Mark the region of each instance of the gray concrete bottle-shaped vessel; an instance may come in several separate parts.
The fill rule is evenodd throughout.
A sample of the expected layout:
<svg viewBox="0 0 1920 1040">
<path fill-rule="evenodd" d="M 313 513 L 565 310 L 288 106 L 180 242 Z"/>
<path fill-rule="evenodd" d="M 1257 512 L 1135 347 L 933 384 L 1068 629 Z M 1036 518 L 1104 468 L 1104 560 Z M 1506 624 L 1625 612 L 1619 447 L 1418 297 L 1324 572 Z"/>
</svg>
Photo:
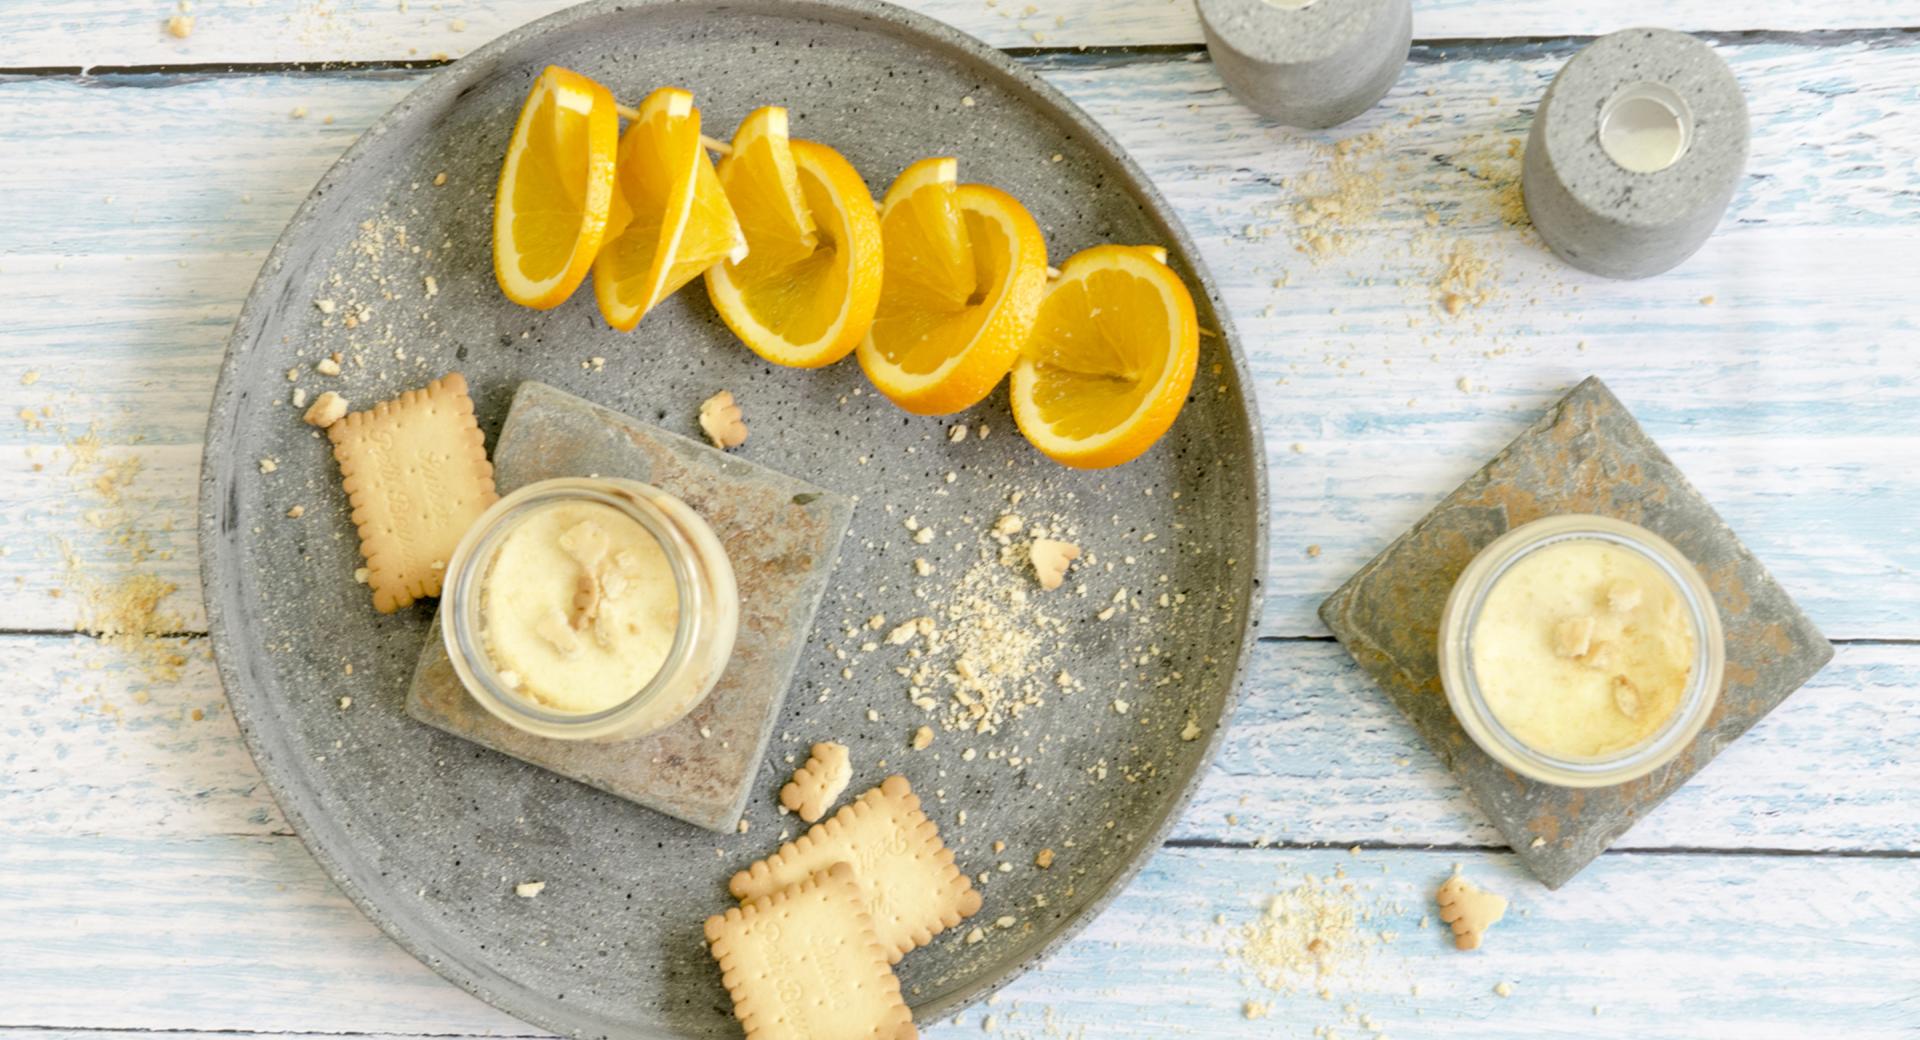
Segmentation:
<svg viewBox="0 0 1920 1040">
<path fill-rule="evenodd" d="M 1638 278 L 1664 272 L 1684 261 L 1702 246 L 1721 219 L 1745 169 L 1750 133 L 1748 110 L 1733 72 L 1709 46 L 1684 33 L 1638 27 L 1603 36 L 1570 59 L 1549 86 L 1532 123 L 1523 161 L 1523 193 L 1530 218 L 1550 248 L 1570 265 L 1611 278 Z"/>
<path fill-rule="evenodd" d="M 1340 124 L 1367 110 L 1391 89 L 1405 63 L 1411 44 L 1411 0 L 1196 0 L 1211 58 L 1230 91 L 1252 110 L 1289 126 L 1322 129 Z"/>
</svg>

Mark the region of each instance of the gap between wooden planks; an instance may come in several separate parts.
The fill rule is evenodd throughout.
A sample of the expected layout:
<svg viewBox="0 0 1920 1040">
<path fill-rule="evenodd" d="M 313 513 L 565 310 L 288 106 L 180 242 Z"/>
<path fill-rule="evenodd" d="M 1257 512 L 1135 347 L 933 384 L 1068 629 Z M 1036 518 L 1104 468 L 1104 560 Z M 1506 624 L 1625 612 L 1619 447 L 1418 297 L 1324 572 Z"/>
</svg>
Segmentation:
<svg viewBox="0 0 1920 1040">
<path fill-rule="evenodd" d="M 9 6 L 4 65 L 15 68 L 201 64 L 228 62 L 374 62 L 459 57 L 512 28 L 572 5 L 570 0 L 472 0 L 459 4 L 285 0 L 243 4 L 206 2 L 196 6 L 192 35 L 178 40 L 164 31 L 173 7 L 136 0 L 17 0 Z M 1767 0 L 1738 4 L 1709 0 L 1422 0 L 1414 5 L 1414 35 L 1420 40 L 1587 37 L 1642 24 L 1692 31 L 1819 31 L 1909 27 L 1920 23 L 1914 9 L 1888 0 L 1835 0 L 1819 3 Z M 1194 45 L 1203 39 L 1191 0 L 908 0 L 903 4 L 1001 48 L 1056 48 Z"/>
</svg>

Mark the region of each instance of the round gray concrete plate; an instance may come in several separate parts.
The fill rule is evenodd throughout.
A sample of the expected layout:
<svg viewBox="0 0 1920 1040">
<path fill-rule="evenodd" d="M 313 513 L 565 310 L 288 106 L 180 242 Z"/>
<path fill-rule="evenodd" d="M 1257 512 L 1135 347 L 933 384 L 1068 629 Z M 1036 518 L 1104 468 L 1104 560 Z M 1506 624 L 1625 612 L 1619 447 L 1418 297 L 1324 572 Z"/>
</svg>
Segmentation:
<svg viewBox="0 0 1920 1040">
<path fill-rule="evenodd" d="M 234 330 L 210 416 L 201 493 L 204 582 L 214 649 L 237 720 L 287 817 L 340 887 L 408 951 L 486 1000 L 543 1028 L 586 1037 L 737 1036 L 727 999 L 700 937 L 703 918 L 727 906 L 726 878 L 800 828 L 776 811 L 778 787 L 813 740 L 841 739 L 854 749 L 854 794 L 897 770 L 909 777 L 969 873 L 984 876 L 984 911 L 902 962 L 900 978 L 922 1022 L 950 1013 L 1005 983 L 1083 926 L 1153 854 L 1204 769 L 1230 710 L 1257 626 L 1265 552 L 1265 464 L 1246 371 L 1212 285 L 1170 209 L 1114 142 L 1054 90 L 998 53 L 930 20 L 869 0 L 590 3 L 526 26 L 435 74 L 365 134 L 315 188 L 270 255 Z M 752 430 L 745 457 L 859 498 L 854 520 L 748 808 L 749 833 L 719 837 L 440 733 L 405 717 L 402 701 L 433 606 L 380 617 L 351 575 L 361 561 L 325 438 L 301 423 L 291 391 L 337 389 L 362 408 L 455 368 L 467 374 L 490 444 L 518 382 L 532 378 L 691 435 L 698 402 L 721 388 L 736 394 Z M 502 298 L 490 271 L 491 193 L 515 113 L 535 75 L 551 62 L 597 77 L 629 104 L 665 83 L 694 90 L 709 133 L 723 138 L 756 105 L 787 105 L 795 134 L 840 148 L 879 193 L 913 159 L 956 155 L 962 179 L 989 182 L 1019 197 L 1044 227 L 1055 262 L 1100 241 L 1162 243 L 1193 288 L 1206 330 L 1192 397 L 1170 435 L 1123 468 L 1081 474 L 1052 464 L 1017 436 L 1002 389 L 963 418 L 992 435 L 949 442 L 950 419 L 910 417 L 871 392 L 853 359 L 813 372 L 773 368 L 746 351 L 718 321 L 698 283 L 665 302 L 631 335 L 606 328 L 587 289 L 549 313 L 520 309 Z M 1053 664 L 1081 680 L 992 735 L 938 731 L 933 748 L 909 751 L 908 736 L 924 720 L 886 648 L 864 656 L 844 629 L 873 616 L 937 616 L 1016 490 L 1028 522 L 1071 522 L 1097 560 L 1039 603 L 1069 623 Z M 347 355 L 342 377 L 317 376 L 310 365 L 333 350 Z M 940 535 L 917 545 L 902 526 L 909 513 Z M 516 897 L 516 882 L 545 881 L 537 898 Z M 835 648 L 864 659 L 848 679 Z M 1041 848 L 1056 852 L 1050 871 L 1032 866 Z M 1125 610 L 1098 621 L 1120 591 Z"/>
</svg>

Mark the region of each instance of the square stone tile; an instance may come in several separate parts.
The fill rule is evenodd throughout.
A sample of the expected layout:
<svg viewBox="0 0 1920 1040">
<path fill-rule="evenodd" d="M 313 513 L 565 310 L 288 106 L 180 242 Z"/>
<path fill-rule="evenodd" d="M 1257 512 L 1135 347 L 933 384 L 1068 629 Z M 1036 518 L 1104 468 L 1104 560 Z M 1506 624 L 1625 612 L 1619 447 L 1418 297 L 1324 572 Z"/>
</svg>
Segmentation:
<svg viewBox="0 0 1920 1040">
<path fill-rule="evenodd" d="M 731 831 L 736 827 L 851 517 L 852 500 L 535 382 L 521 383 L 492 455 L 500 494 L 551 477 L 596 475 L 640 480 L 679 496 L 708 521 L 727 550 L 740 589 L 741 619 L 733 656 L 711 695 L 678 723 L 652 735 L 620 743 L 559 741 L 523 733 L 494 718 L 472 700 L 451 668 L 435 617 L 411 686 L 406 707 L 414 718 L 465 739 L 710 830 Z"/>
<path fill-rule="evenodd" d="M 1325 601 L 1319 615 L 1363 668 L 1379 683 L 1542 882 L 1557 889 L 1828 662 L 1833 648 L 1598 378 L 1588 378 Z M 1600 514 L 1635 523 L 1663 536 L 1700 569 L 1722 616 L 1726 647 L 1725 686 L 1704 730 L 1671 764 L 1635 781 L 1608 788 L 1571 789 L 1530 781 L 1495 763 L 1466 735 L 1450 709 L 1439 676 L 1437 633 L 1444 604 L 1457 576 L 1480 550 L 1511 528 L 1561 512 Z"/>
</svg>

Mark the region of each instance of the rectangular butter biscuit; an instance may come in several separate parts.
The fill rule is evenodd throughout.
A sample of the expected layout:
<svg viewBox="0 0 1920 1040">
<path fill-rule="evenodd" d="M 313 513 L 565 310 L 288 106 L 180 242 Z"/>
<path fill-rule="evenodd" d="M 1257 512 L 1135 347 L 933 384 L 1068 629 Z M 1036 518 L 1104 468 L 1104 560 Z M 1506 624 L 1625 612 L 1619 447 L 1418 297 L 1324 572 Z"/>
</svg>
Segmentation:
<svg viewBox="0 0 1920 1040">
<path fill-rule="evenodd" d="M 467 529 L 497 499 L 492 470 L 463 376 L 456 372 L 365 411 L 350 414 L 326 428 L 352 509 L 376 610 L 389 614 L 421 598 L 439 595 L 447 562 Z"/>
<path fill-rule="evenodd" d="M 704 932 L 748 1040 L 914 1040 L 918 1035 L 885 952 L 875 934 L 851 866 L 837 863 L 776 892 L 707 919 Z"/>
<path fill-rule="evenodd" d="M 729 887 L 735 897 L 744 900 L 764 897 L 842 861 L 852 866 L 880 942 L 892 963 L 980 909 L 982 898 L 956 866 L 952 852 L 942 844 L 936 825 L 925 816 L 905 777 L 892 776 L 776 852 L 732 876 Z"/>
</svg>

